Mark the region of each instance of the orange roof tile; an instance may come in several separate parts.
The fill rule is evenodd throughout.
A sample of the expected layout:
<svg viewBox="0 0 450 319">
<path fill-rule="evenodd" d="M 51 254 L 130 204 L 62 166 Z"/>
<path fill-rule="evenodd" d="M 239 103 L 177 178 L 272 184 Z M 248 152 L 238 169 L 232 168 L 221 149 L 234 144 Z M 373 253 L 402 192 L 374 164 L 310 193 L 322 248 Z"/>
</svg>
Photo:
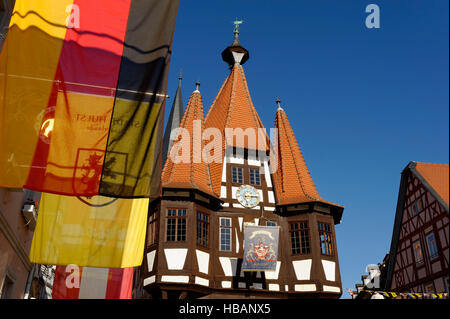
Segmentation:
<svg viewBox="0 0 450 319">
<path fill-rule="evenodd" d="M 196 149 L 195 145 L 199 145 L 203 148 L 204 144 L 201 138 L 204 127 L 203 114 L 203 105 L 200 92 L 197 90 L 192 93 L 180 124 L 180 128 L 186 129 L 189 133 L 189 144 L 190 152 L 189 161 L 174 163 L 169 155 L 167 159 L 162 174 L 162 184 L 163 188 L 182 188 L 197 189 L 205 193 L 213 196 L 217 196 L 213 190 L 210 177 L 208 164 L 201 158 L 202 151 Z M 201 125 L 200 129 L 197 131 L 198 135 L 194 133 L 194 120 L 200 121 Z M 177 147 L 182 138 L 181 136 L 173 143 L 171 151 L 175 151 L 174 147 Z M 198 136 L 200 140 L 194 141 Z M 182 154 L 180 149 L 179 154 Z"/>
<path fill-rule="evenodd" d="M 274 175 L 274 187 L 277 198 L 277 204 L 280 205 L 294 204 L 317 201 L 333 205 L 334 206 L 343 207 L 327 201 L 326 201 L 319 195 L 312 178 L 309 172 L 296 138 L 285 112 L 281 107 L 276 111 L 275 126 L 278 130 L 278 168 Z"/>
<path fill-rule="evenodd" d="M 415 168 L 420 174 L 445 202 L 449 205 L 449 164 L 423 163 L 416 162 L 416 166 Z"/>
<path fill-rule="evenodd" d="M 270 147 L 270 142 L 266 133 L 264 133 L 264 144 L 258 138 L 258 129 L 265 129 L 253 105 L 248 88 L 243 68 L 240 64 L 236 64 L 232 67 L 231 72 L 223 84 L 218 94 L 212 104 L 205 118 L 205 128 L 218 128 L 222 134 L 222 156 L 224 156 L 226 147 L 231 146 L 242 148 L 252 149 L 268 151 Z M 246 137 L 241 141 L 235 138 L 231 143 L 226 143 L 225 132 L 226 128 L 235 129 L 241 129 L 244 131 L 249 128 L 254 130 L 256 140 L 251 145 Z M 217 160 L 218 164 L 214 162 L 210 164 L 212 182 L 216 192 L 220 194 L 220 189 L 222 170 L 222 162 L 223 158 Z"/>
</svg>

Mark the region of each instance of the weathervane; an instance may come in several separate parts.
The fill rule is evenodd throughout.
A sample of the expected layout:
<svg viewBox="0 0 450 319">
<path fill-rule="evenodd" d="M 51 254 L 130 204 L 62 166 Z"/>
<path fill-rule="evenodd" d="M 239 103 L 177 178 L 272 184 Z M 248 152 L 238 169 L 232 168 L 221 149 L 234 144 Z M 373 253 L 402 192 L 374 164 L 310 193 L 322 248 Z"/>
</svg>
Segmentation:
<svg viewBox="0 0 450 319">
<path fill-rule="evenodd" d="M 222 53 L 222 59 L 227 62 L 230 67 L 232 67 L 237 63 L 241 65 L 246 62 L 249 58 L 249 54 L 247 50 L 240 44 L 239 37 L 239 27 L 244 21 L 237 18 L 233 21 L 234 27 L 234 37 L 233 41 L 230 46 L 227 47 Z"/>
<path fill-rule="evenodd" d="M 239 34 L 239 25 L 243 23 L 243 20 L 238 20 L 236 17 L 236 19 L 233 23 L 235 26 L 234 30 L 234 34 Z"/>
</svg>

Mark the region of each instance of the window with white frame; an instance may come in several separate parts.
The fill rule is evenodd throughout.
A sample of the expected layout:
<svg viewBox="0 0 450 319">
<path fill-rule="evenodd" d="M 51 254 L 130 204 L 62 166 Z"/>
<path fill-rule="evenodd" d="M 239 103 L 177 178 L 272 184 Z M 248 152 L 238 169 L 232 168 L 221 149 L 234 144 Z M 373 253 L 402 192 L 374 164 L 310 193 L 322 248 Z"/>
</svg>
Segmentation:
<svg viewBox="0 0 450 319">
<path fill-rule="evenodd" d="M 220 229 L 219 233 L 220 239 L 220 251 L 231 251 L 231 231 L 232 229 L 231 218 L 228 218 L 222 217 L 219 219 L 220 225 Z"/>
<path fill-rule="evenodd" d="M 258 169 L 252 168 L 249 169 L 250 184 L 253 185 L 259 186 L 261 185 L 260 172 L 259 167 Z"/>
<path fill-rule="evenodd" d="M 242 167 L 238 167 L 234 166 L 232 168 L 232 182 L 235 183 L 243 183 L 243 176 Z"/>
</svg>

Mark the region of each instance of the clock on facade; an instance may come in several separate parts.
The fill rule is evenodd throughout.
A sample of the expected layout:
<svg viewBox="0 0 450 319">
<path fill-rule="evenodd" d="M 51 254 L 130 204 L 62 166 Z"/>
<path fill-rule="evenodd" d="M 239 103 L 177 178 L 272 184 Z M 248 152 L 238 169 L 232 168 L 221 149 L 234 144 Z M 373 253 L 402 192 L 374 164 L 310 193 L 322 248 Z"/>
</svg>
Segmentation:
<svg viewBox="0 0 450 319">
<path fill-rule="evenodd" d="M 258 205 L 260 201 L 260 196 L 258 192 L 253 186 L 247 185 L 241 185 L 236 192 L 236 197 L 241 205 L 245 207 L 250 208 L 254 207 Z"/>
</svg>

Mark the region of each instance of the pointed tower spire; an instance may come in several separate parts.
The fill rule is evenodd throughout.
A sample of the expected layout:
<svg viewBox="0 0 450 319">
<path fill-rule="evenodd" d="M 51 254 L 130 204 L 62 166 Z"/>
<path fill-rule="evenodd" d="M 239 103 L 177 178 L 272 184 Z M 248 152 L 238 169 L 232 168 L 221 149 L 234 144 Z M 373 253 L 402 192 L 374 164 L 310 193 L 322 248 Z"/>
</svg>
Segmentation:
<svg viewBox="0 0 450 319">
<path fill-rule="evenodd" d="M 283 205 L 298 204 L 312 202 L 320 202 L 332 206 L 333 213 L 336 212 L 336 220 L 339 222 L 343 207 L 327 201 L 320 196 L 310 174 L 296 138 L 287 117 L 286 113 L 281 107 L 279 99 L 277 99 L 278 108 L 276 112 L 275 123 L 275 128 L 278 129 L 278 168 L 275 174 L 274 187 L 276 193 L 278 205 Z"/>
<path fill-rule="evenodd" d="M 240 21 L 236 19 L 233 23 L 235 24 L 234 31 L 234 39 L 232 44 L 225 49 L 222 53 L 222 57 L 225 62 L 227 62 L 230 67 L 233 67 L 236 63 L 241 65 L 245 63 L 249 58 L 249 52 L 240 44 L 239 39 L 239 25 L 243 23 L 242 19 Z"/>
<path fill-rule="evenodd" d="M 163 138 L 162 159 L 164 164 L 167 158 L 168 151 L 169 151 L 172 145 L 173 141 L 170 140 L 170 135 L 171 131 L 179 126 L 183 113 L 182 91 L 181 87 L 182 77 L 182 72 L 180 71 L 178 79 L 179 79 L 178 87 L 176 93 L 172 106 L 164 134 Z"/>
<path fill-rule="evenodd" d="M 280 105 L 280 101 L 277 99 L 278 108 L 276 113 L 275 122 L 275 128 L 278 129 L 278 169 L 276 173 L 278 181 L 276 186 L 278 202 L 280 204 L 289 204 L 316 201 L 321 201 L 322 199 L 318 193 L 312 178 L 309 172 L 296 138 L 294 134 L 285 112 Z"/>
<path fill-rule="evenodd" d="M 240 23 L 235 23 L 235 40 L 232 45 L 223 51 L 222 55 L 224 60 L 230 65 L 231 71 L 222 86 L 211 106 L 205 118 L 205 128 L 210 128 L 219 129 L 222 134 L 222 155 L 226 154 L 226 151 L 233 147 L 237 149 L 257 149 L 257 151 L 269 152 L 270 148 L 270 142 L 260 118 L 253 104 L 250 94 L 242 64 L 248 59 L 248 51 L 240 45 L 237 36 L 240 33 L 238 27 Z M 209 164 L 213 186 L 216 193 L 220 194 L 223 165 L 225 165 L 221 160 L 217 159 Z M 250 145 L 249 139 L 240 140 L 236 139 L 231 142 L 225 138 L 227 129 L 237 130 L 241 129 L 244 131 L 248 129 L 255 133 L 256 141 L 256 145 Z"/>
<path fill-rule="evenodd" d="M 196 89 L 191 95 L 180 123 L 179 127 L 185 129 L 188 133 L 189 142 L 182 147 L 189 145 L 189 160 L 182 160 L 176 163 L 169 156 L 166 161 L 162 175 L 162 183 L 164 188 L 171 188 L 194 189 L 202 192 L 211 196 L 217 197 L 213 190 L 210 177 L 209 166 L 202 158 L 202 150 L 204 146 L 202 138 L 202 134 L 204 127 L 204 112 L 203 108 L 202 97 L 199 91 L 199 82 L 196 82 Z M 182 139 L 175 141 L 178 147 Z M 171 147 L 175 148 L 175 144 Z"/>
</svg>

